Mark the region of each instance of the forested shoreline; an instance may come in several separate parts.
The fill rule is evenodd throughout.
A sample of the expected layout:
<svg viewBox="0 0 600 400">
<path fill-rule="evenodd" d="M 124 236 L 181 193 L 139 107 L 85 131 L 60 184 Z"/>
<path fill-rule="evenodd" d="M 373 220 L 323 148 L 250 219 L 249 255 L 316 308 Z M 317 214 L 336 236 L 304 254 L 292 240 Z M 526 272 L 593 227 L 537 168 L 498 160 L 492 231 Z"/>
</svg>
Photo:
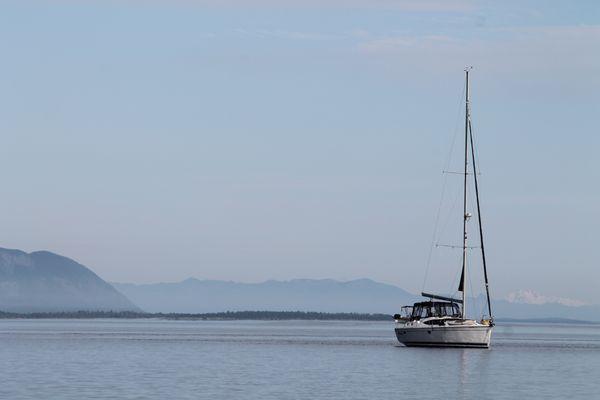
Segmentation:
<svg viewBox="0 0 600 400">
<path fill-rule="evenodd" d="M 393 316 L 386 314 L 346 313 L 331 313 L 315 312 L 293 311 L 234 311 L 211 313 L 151 313 L 124 311 L 117 312 L 109 311 L 90 311 L 56 312 L 13 313 L 0 311 L 0 319 L 101 319 L 105 318 L 118 319 L 157 319 L 180 320 L 341 320 L 364 321 L 391 321 Z"/>
</svg>

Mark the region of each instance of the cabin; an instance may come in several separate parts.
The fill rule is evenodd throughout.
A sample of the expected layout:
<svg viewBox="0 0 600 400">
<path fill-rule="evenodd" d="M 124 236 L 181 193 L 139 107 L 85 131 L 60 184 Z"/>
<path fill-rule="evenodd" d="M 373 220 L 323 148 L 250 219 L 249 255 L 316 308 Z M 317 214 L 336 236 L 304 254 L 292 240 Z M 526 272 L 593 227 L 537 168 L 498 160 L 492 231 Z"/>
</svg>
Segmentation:
<svg viewBox="0 0 600 400">
<path fill-rule="evenodd" d="M 445 317 L 461 318 L 461 312 L 458 304 L 450 302 L 432 301 L 422 302 L 416 303 L 412 306 L 411 319 L 416 320 L 423 318 L 438 317 L 438 318 Z"/>
<path fill-rule="evenodd" d="M 459 305 L 453 302 L 433 301 L 416 302 L 413 306 L 408 306 L 402 307 L 402 313 L 394 315 L 394 319 L 399 320 L 410 320 L 412 321 L 427 318 L 461 318 L 461 311 Z"/>
</svg>

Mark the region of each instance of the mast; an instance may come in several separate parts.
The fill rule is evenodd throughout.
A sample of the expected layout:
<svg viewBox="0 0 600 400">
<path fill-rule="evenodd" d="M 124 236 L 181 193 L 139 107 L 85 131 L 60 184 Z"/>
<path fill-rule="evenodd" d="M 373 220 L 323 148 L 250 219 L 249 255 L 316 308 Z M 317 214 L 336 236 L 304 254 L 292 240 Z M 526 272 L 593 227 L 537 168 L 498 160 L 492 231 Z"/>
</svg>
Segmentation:
<svg viewBox="0 0 600 400">
<path fill-rule="evenodd" d="M 463 193 L 463 243 L 462 270 L 459 291 L 462 291 L 462 318 L 466 320 L 466 288 L 467 266 L 467 237 L 467 223 L 470 216 L 467 210 L 467 187 L 468 165 L 469 123 L 469 72 L 472 67 L 467 67 L 465 70 L 466 85 L 465 94 L 465 131 L 464 154 L 464 170 Z"/>
</svg>

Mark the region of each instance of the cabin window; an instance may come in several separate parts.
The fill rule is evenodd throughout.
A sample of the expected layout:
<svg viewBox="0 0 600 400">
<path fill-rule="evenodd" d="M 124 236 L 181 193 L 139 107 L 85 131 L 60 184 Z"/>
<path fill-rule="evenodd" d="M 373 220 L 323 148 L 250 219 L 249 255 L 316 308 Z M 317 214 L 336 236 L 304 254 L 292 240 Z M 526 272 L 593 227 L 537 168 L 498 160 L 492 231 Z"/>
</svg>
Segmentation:
<svg viewBox="0 0 600 400">
<path fill-rule="evenodd" d="M 460 309 L 457 303 L 434 302 L 428 303 L 418 303 L 414 305 L 412 309 L 411 318 L 418 319 L 434 317 L 440 318 L 443 317 L 460 317 Z"/>
<path fill-rule="evenodd" d="M 407 306 L 405 306 L 401 308 L 401 314 L 400 314 L 402 318 L 408 318 L 412 317 L 413 307 Z"/>
<path fill-rule="evenodd" d="M 452 316 L 453 314 L 453 309 L 451 304 L 445 304 L 443 307 L 443 315 L 446 316 Z"/>
<path fill-rule="evenodd" d="M 419 305 L 418 305 L 413 308 L 412 317 L 415 318 L 421 318 L 425 317 L 426 312 L 423 306 Z"/>
<path fill-rule="evenodd" d="M 459 308 L 457 304 L 446 304 L 445 307 L 445 315 L 451 317 L 460 315 L 460 313 Z"/>
</svg>

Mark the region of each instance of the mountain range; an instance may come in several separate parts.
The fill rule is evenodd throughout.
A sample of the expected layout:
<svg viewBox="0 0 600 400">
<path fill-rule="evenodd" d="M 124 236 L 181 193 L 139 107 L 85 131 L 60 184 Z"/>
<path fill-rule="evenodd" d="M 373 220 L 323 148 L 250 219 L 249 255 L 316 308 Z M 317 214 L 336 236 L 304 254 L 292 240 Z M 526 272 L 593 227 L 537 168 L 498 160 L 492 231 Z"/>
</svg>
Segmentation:
<svg viewBox="0 0 600 400">
<path fill-rule="evenodd" d="M 284 311 L 356 312 L 361 313 L 396 312 L 402 304 L 412 303 L 415 296 L 395 286 L 376 282 L 368 279 L 361 279 L 344 282 L 328 279 L 317 280 L 307 279 L 298 279 L 287 281 L 278 281 L 272 280 L 259 283 L 241 283 L 190 278 L 181 282 L 138 285 L 113 283 L 114 287 L 147 312 L 181 312 L 188 313 L 257 310 Z"/>
<path fill-rule="evenodd" d="M 360 279 L 343 282 L 330 279 L 297 279 L 286 281 L 271 280 L 259 283 L 244 283 L 190 278 L 180 282 L 145 284 L 119 283 L 109 284 L 89 269 L 73 260 L 47 251 L 26 252 L 0 248 L 0 311 L 21 313 L 36 312 L 105 311 L 138 311 L 172 313 L 204 313 L 228 311 L 314 311 L 318 312 L 397 313 L 402 305 L 409 305 L 422 298 L 393 285 L 373 281 L 369 279 Z M 529 319 L 565 318 L 600 322 L 600 305 L 581 305 L 568 299 L 547 297 L 528 291 L 520 291 L 505 300 L 493 300 L 494 317 Z M 485 310 L 485 299 L 481 296 L 472 300 L 470 308 L 478 314 Z"/>
<path fill-rule="evenodd" d="M 46 251 L 39 251 L 28 253 L 18 250 L 0 248 L 0 311 L 27 313 L 26 312 L 67 311 L 89 310 L 94 311 L 139 311 L 138 307 L 89 269 L 71 259 Z"/>
<path fill-rule="evenodd" d="M 328 279 L 317 280 L 307 279 L 298 279 L 287 281 L 267 281 L 260 283 L 242 283 L 226 281 L 204 280 L 190 278 L 180 282 L 147 284 L 113 283 L 116 288 L 144 310 L 150 312 L 175 312 L 194 313 L 255 310 L 383 313 L 392 314 L 398 312 L 401 307 L 423 299 L 396 286 L 377 282 L 367 279 L 361 279 L 344 282 Z M 493 314 L 497 318 L 538 319 L 559 318 L 596 321 L 600 321 L 600 307 L 596 305 L 573 306 L 554 302 L 539 304 L 528 304 L 519 299 L 510 301 L 502 299 L 492 300 Z M 480 296 L 470 300 L 471 308 L 478 314 L 485 312 L 485 298 Z"/>
</svg>

